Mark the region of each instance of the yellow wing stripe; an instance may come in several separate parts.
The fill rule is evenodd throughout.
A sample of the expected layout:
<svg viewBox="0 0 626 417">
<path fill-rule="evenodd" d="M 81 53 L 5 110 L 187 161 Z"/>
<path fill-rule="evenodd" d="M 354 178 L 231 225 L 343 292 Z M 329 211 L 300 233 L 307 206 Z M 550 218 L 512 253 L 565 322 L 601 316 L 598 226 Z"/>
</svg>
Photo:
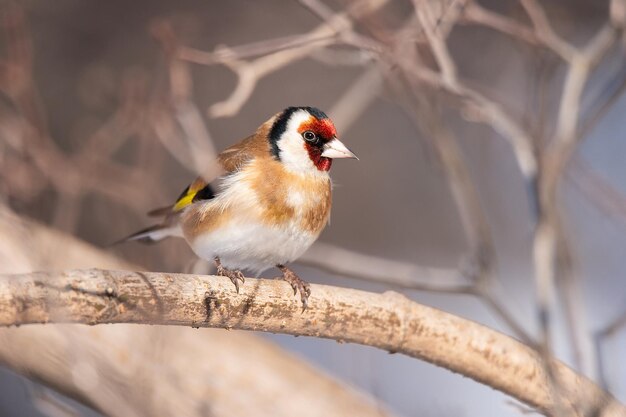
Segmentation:
<svg viewBox="0 0 626 417">
<path fill-rule="evenodd" d="M 189 186 L 184 191 L 178 199 L 173 207 L 173 211 L 176 212 L 181 210 L 193 203 L 194 198 L 200 190 L 201 190 L 206 186 L 206 182 L 205 182 L 200 178 L 198 178 Z"/>
<path fill-rule="evenodd" d="M 197 191 L 195 192 L 188 192 L 181 198 L 177 201 L 173 208 L 173 211 L 176 212 L 181 210 L 192 203 L 194 197 Z"/>
</svg>

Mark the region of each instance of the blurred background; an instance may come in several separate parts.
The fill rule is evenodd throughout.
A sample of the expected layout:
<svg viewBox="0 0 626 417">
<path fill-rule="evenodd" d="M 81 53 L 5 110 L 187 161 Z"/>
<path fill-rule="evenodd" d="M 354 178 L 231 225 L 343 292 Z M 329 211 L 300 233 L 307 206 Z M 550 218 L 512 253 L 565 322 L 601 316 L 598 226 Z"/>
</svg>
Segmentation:
<svg viewBox="0 0 626 417">
<path fill-rule="evenodd" d="M 391 1 L 233 0 L 228 2 L 164 1 L 26 0 L 0 3 L 0 48 L 2 93 L 0 103 L 0 204 L 23 219 L 30 219 L 86 242 L 118 258 L 151 271 L 209 272 L 182 241 L 171 239 L 155 245 L 126 244 L 110 248 L 112 242 L 152 223 L 145 212 L 169 204 L 196 175 L 206 171 L 214 154 L 245 137 L 275 113 L 290 105 L 319 107 L 333 119 L 343 140 L 361 159 L 333 164 L 334 197 L 332 220 L 315 247 L 294 268 L 310 282 L 377 291 L 396 290 L 417 301 L 482 323 L 523 340 L 544 340 L 536 317 L 543 307 L 551 313 L 551 348 L 561 359 L 626 402 L 626 256 L 626 132 L 624 127 L 626 68 L 623 36 L 616 28 L 603 48 L 593 49 L 606 28 L 621 27 L 626 9 L 621 1 L 503 1 L 441 0 Z M 310 338 L 256 334 L 358 392 L 384 414 L 408 416 L 488 415 L 517 416 L 524 411 L 497 391 L 427 363 L 366 347 Z M 96 401 L 97 386 L 60 396 L 34 380 L 51 381 L 37 374 L 26 380 L 4 356 L 0 370 L 0 415 L 17 416 L 117 414 Z M 558 231 L 554 293 L 545 305 L 537 295 L 536 226 L 548 217 Z M 574 145 L 557 183 L 555 207 L 539 198 L 544 169 L 559 149 L 555 144 L 569 139 Z M 596 52 L 578 107 L 562 97 L 577 51 Z M 65 245 L 29 247 L 27 256 L 58 260 L 65 256 Z M 37 260 L 1 267 L 4 273 L 47 267 Z M 156 330 L 149 342 L 159 363 L 157 344 L 170 342 Z M 244 415 L 234 411 L 223 413 L 218 408 L 197 415 Z M 276 411 L 255 409 L 250 415 L 279 415 Z M 153 396 L 132 393 L 149 405 Z M 166 379 L 173 361 L 160 371 Z M 145 410 L 136 415 L 167 415 Z M 574 133 L 568 136 L 566 123 L 573 124 Z M 536 167 L 523 162 L 536 157 Z M 220 380 L 219 372 L 205 377 Z M 35 346 L 45 353 L 46 343 Z"/>
</svg>

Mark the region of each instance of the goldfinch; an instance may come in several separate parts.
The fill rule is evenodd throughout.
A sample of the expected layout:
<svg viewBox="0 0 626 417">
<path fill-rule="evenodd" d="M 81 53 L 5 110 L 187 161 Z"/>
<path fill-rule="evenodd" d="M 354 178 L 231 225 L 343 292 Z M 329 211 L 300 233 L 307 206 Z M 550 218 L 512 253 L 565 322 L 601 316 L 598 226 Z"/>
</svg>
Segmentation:
<svg viewBox="0 0 626 417">
<path fill-rule="evenodd" d="M 164 216 L 162 223 L 137 232 L 125 239 L 152 242 L 171 236 L 183 237 L 198 256 L 215 263 L 218 275 L 229 277 L 239 293 L 239 282 L 244 283 L 243 269 L 258 274 L 275 265 L 282 273 L 282 278 L 292 286 L 295 295 L 299 290 L 304 310 L 310 293 L 310 286 L 286 266 L 304 253 L 318 237 L 328 222 L 330 216 L 332 183 L 329 174 L 333 158 L 357 158 L 337 137 L 335 126 L 325 113 L 314 107 L 289 107 L 262 124 L 253 135 L 223 151 L 217 158 L 222 171 L 220 177 L 210 183 L 199 177 L 186 188 L 172 206 L 154 210 L 148 214 Z"/>
</svg>

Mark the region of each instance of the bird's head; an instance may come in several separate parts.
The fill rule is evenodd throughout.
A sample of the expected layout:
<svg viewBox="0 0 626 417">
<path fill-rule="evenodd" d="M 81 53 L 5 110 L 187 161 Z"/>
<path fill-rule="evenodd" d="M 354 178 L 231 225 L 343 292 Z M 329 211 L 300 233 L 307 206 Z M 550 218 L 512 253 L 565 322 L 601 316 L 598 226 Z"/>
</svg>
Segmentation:
<svg viewBox="0 0 626 417">
<path fill-rule="evenodd" d="M 282 162 L 289 170 L 299 172 L 326 172 L 330 170 L 334 158 L 358 158 L 341 142 L 337 138 L 335 126 L 325 113 L 314 107 L 290 107 L 273 117 L 269 135 L 269 139 L 273 156 Z"/>
</svg>

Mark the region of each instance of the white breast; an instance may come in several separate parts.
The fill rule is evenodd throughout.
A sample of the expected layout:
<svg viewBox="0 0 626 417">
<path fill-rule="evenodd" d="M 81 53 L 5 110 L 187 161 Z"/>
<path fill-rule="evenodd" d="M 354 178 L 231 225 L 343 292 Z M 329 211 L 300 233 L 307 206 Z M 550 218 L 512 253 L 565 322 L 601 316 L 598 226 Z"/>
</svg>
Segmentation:
<svg viewBox="0 0 626 417">
<path fill-rule="evenodd" d="M 191 246 L 200 257 L 211 260 L 217 255 L 225 267 L 232 269 L 246 269 L 257 273 L 279 264 L 284 264 L 294 261 L 306 251 L 316 239 L 317 236 L 287 227 L 272 228 L 258 223 L 239 223 L 234 219 L 223 226 L 210 233 L 197 237 Z"/>
<path fill-rule="evenodd" d="M 278 264 L 284 264 L 294 261 L 304 253 L 317 238 L 318 234 L 303 231 L 300 225 L 302 221 L 302 210 L 299 209 L 305 197 L 298 190 L 290 190 L 288 203 L 296 208 L 294 218 L 280 225 L 270 226 L 261 222 L 262 214 L 256 194 L 248 186 L 249 182 L 245 180 L 245 169 L 229 179 L 224 191 L 206 205 L 214 208 L 218 207 L 222 210 L 227 210 L 230 215 L 227 221 L 214 230 L 195 237 L 189 244 L 197 255 L 211 261 L 218 255 L 224 267 L 231 269 L 245 269 L 259 273 Z"/>
</svg>

